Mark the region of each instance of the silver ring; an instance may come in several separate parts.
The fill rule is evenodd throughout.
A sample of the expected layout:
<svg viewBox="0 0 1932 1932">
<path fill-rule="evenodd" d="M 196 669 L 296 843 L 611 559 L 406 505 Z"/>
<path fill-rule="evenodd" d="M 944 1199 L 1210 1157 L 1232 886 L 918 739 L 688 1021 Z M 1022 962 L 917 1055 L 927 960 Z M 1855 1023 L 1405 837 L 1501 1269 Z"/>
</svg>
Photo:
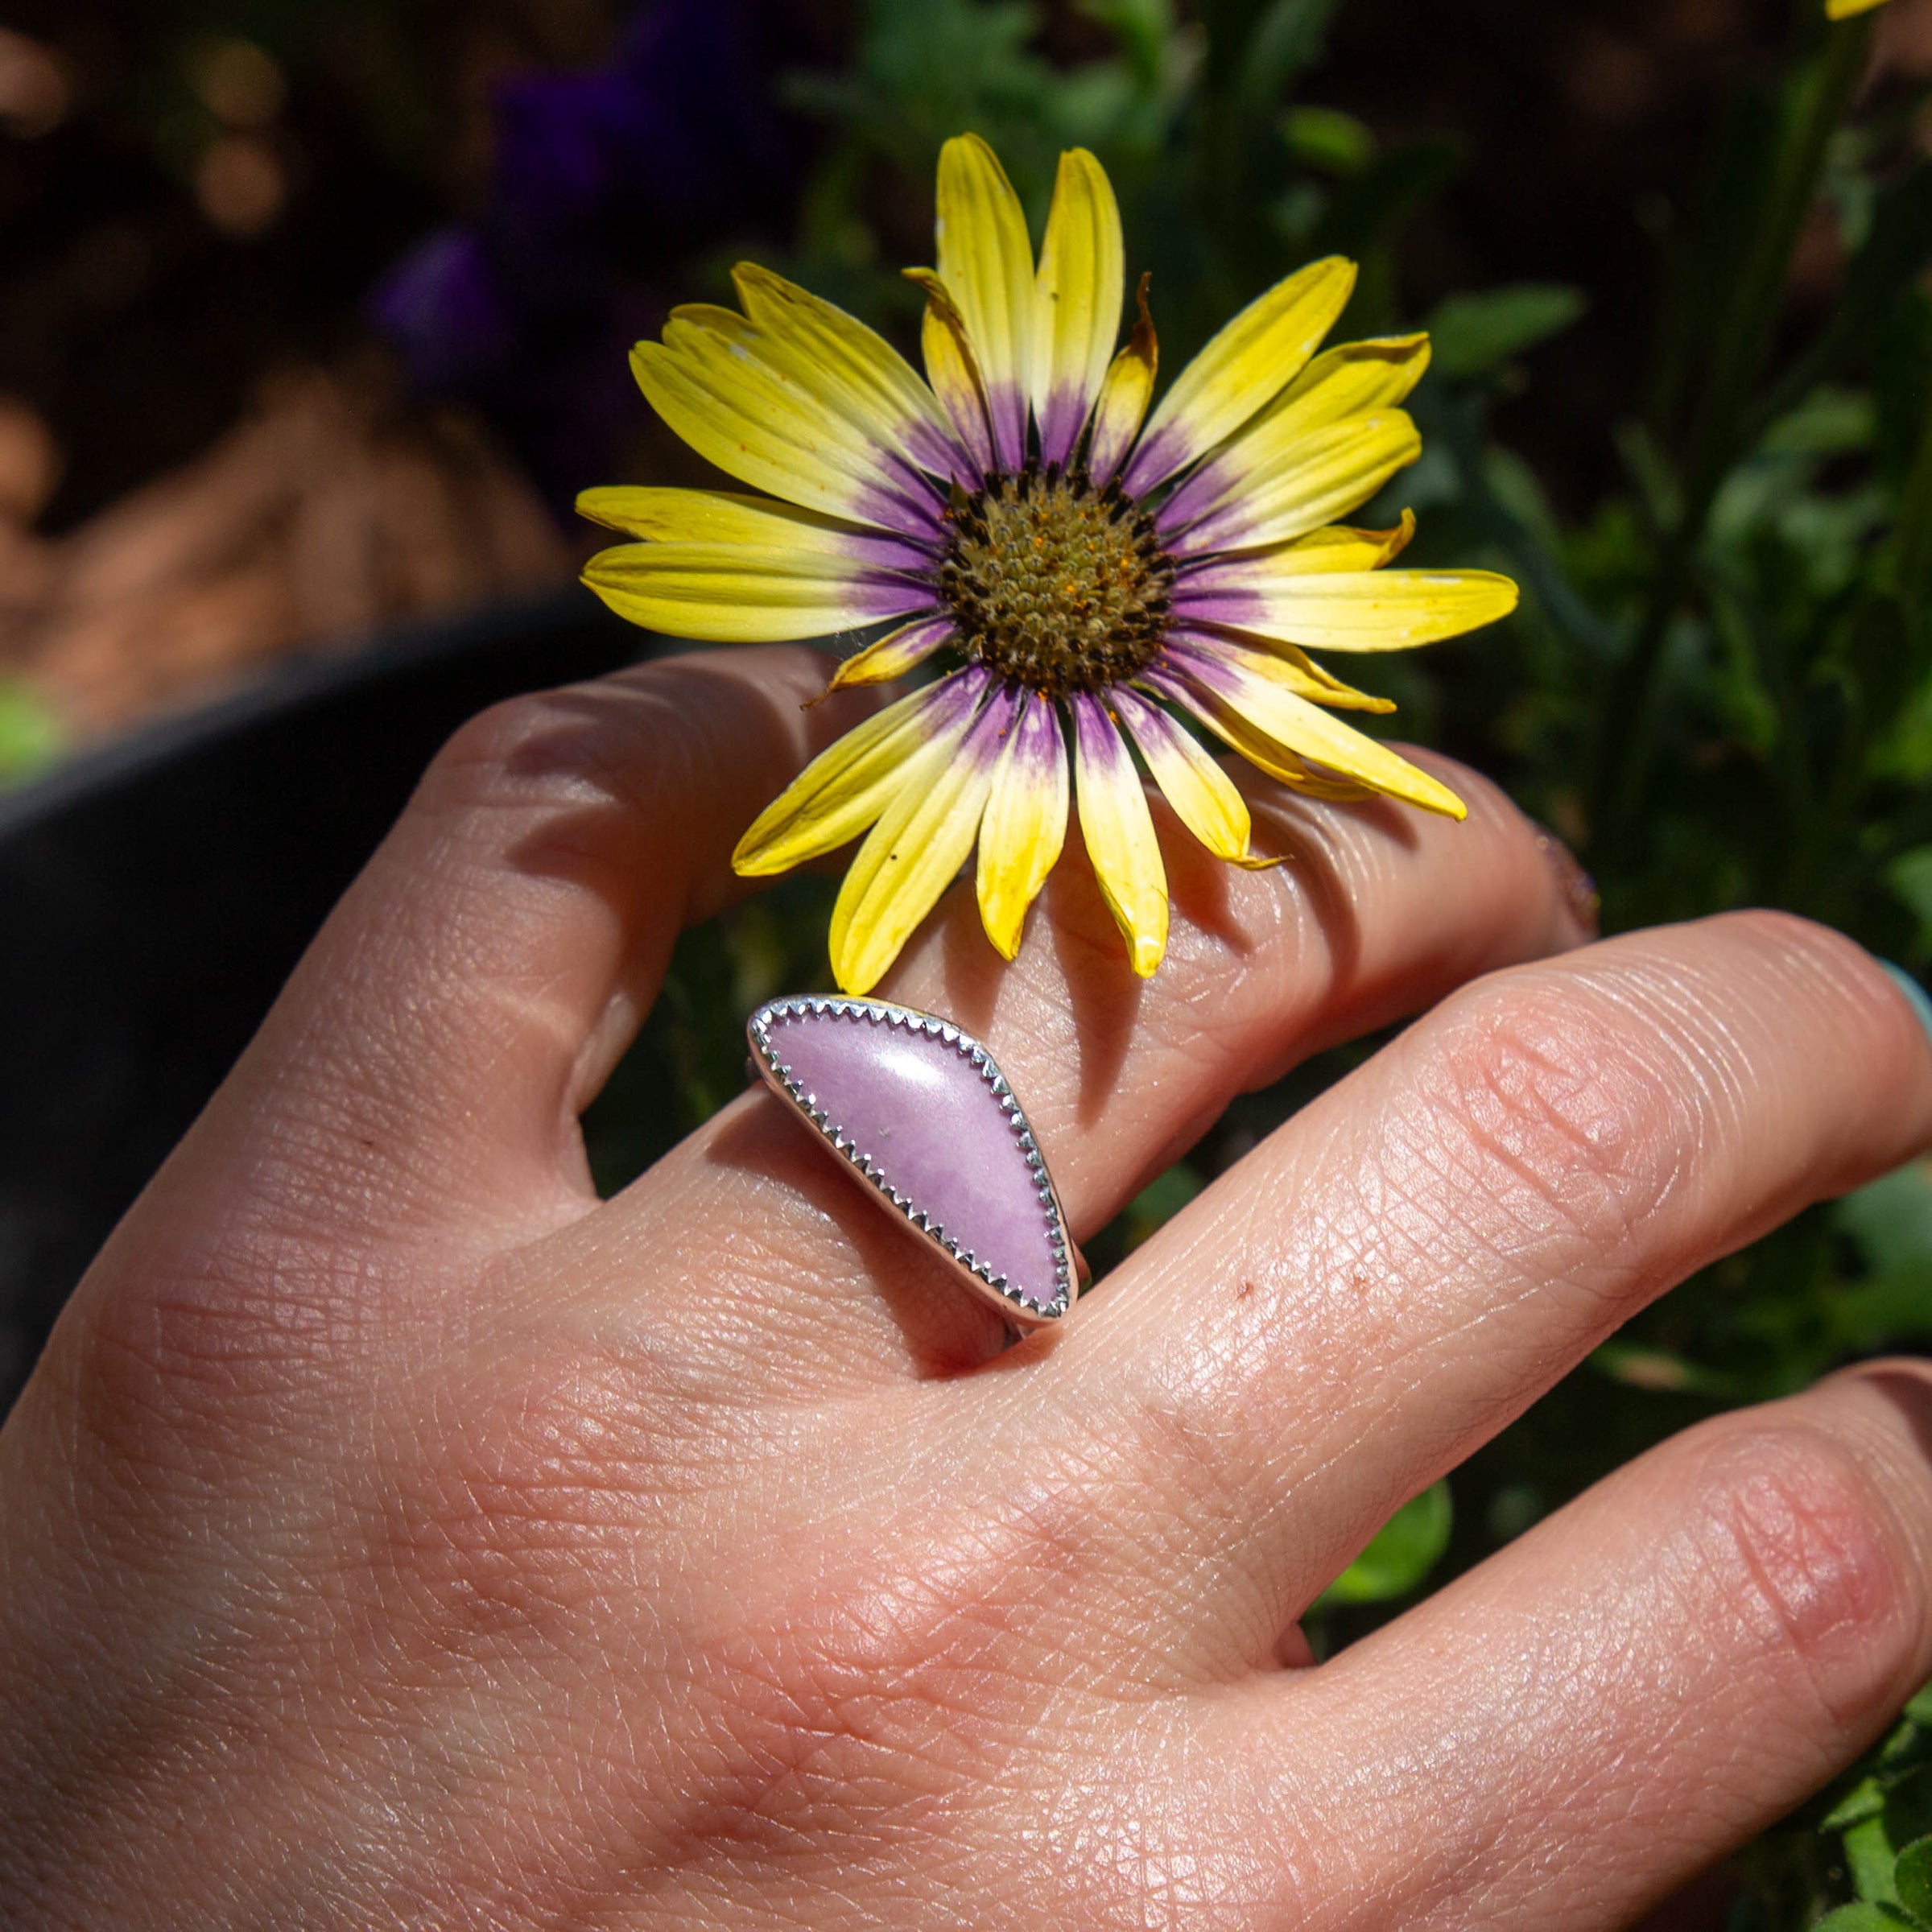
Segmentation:
<svg viewBox="0 0 1932 1932">
<path fill-rule="evenodd" d="M 1018 1100 L 987 1048 L 961 1028 L 940 1017 L 879 1001 L 834 996 L 795 996 L 769 1001 L 753 1013 L 746 1028 L 754 1067 L 774 1092 L 896 1216 L 948 1265 L 956 1278 L 1018 1329 L 1040 1328 L 1064 1317 L 1087 1276 L 1035 1136 Z"/>
</svg>

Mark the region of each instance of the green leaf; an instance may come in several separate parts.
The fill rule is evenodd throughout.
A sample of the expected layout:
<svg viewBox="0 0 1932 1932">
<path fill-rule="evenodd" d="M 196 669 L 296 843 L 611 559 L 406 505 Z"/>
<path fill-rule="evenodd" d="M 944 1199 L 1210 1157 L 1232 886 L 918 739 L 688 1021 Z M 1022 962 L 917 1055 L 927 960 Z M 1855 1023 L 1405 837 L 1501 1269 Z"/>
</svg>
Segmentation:
<svg viewBox="0 0 1932 1932">
<path fill-rule="evenodd" d="M 1867 1266 L 1863 1279 L 1837 1287 L 1823 1311 L 1831 1319 L 1839 1353 L 1868 1353 L 1932 1335 L 1932 1171 L 1915 1162 L 1843 1199 L 1831 1211 L 1835 1227 L 1854 1242 Z"/>
<path fill-rule="evenodd" d="M 1377 148 L 1372 130 L 1353 116 L 1334 108 L 1306 106 L 1292 109 L 1283 118 L 1282 136 L 1294 156 L 1310 167 L 1336 177 L 1351 177 L 1364 172 L 1373 163 Z"/>
<path fill-rule="evenodd" d="M 1260 9 L 1238 56 L 1236 98 L 1246 114 L 1257 120 L 1267 115 L 1308 70 L 1322 59 L 1327 29 L 1338 0 L 1275 0 Z M 1232 36 L 1223 32 L 1220 46 L 1232 52 Z"/>
<path fill-rule="evenodd" d="M 1453 1511 L 1447 1483 L 1439 1481 L 1398 1510 L 1348 1569 L 1321 1596 L 1316 1608 L 1380 1603 L 1408 1595 L 1419 1587 L 1446 1550 L 1452 1527 Z"/>
<path fill-rule="evenodd" d="M 1879 1814 L 1885 1806 L 1885 1791 L 1876 1778 L 1868 1777 L 1861 1781 L 1847 1797 L 1821 1822 L 1819 1831 L 1841 1832 Z"/>
<path fill-rule="evenodd" d="M 1899 1852 L 1894 1868 L 1893 1881 L 1900 1904 L 1920 1921 L 1932 1922 L 1932 1835 L 1913 1840 Z"/>
<path fill-rule="evenodd" d="M 1757 408 L 1759 421 L 1772 419 L 1794 406 L 1812 386 L 1834 376 L 1855 359 L 1890 316 L 1900 298 L 1911 290 L 1932 256 L 1932 164 L 1922 158 L 1878 199 L 1870 234 L 1849 266 L 1839 298 L 1823 331 L 1782 374 Z"/>
<path fill-rule="evenodd" d="M 1911 1924 L 1902 1914 L 1889 1911 L 1880 1905 L 1863 1901 L 1839 1908 L 1817 1922 L 1811 1932 L 1899 1932 L 1900 1928 Z"/>
<path fill-rule="evenodd" d="M 1916 1161 L 1841 1199 L 1833 1212 L 1837 1224 L 1855 1241 L 1875 1273 L 1916 1265 L 1932 1271 L 1932 1173 Z M 1928 862 L 1916 875 L 1932 894 L 1932 847 L 1910 856 Z"/>
<path fill-rule="evenodd" d="M 1896 897 L 1911 911 L 1918 923 L 1920 951 L 1932 952 L 1932 846 L 1922 846 L 1909 851 L 1893 861 L 1886 871 L 1886 882 Z"/>
<path fill-rule="evenodd" d="M 0 785 L 19 784 L 39 774 L 56 760 L 66 744 L 66 734 L 56 715 L 43 700 L 23 687 L 0 683 Z"/>
<path fill-rule="evenodd" d="M 1883 1814 L 1864 1819 L 1843 1832 L 1843 1843 L 1854 1887 L 1861 1899 L 1875 1903 L 1892 1903 L 1895 1899 L 1893 1880 L 1895 1856 Z"/>
<path fill-rule="evenodd" d="M 1871 751 L 1868 766 L 1875 776 L 1899 779 L 1909 784 L 1923 784 L 1932 777 L 1932 679 L 1928 679 L 1908 695 L 1892 725 Z"/>
<path fill-rule="evenodd" d="M 1129 1250 L 1147 1240 L 1198 1195 L 1204 1184 L 1198 1172 L 1183 1162 L 1166 1170 L 1145 1187 L 1125 1211 L 1126 1245 Z"/>
<path fill-rule="evenodd" d="M 1466 151 L 1462 143 L 1450 138 L 1422 138 L 1376 159 L 1370 167 L 1339 190 L 1327 218 L 1312 245 L 1317 249 L 1361 254 L 1390 242 L 1446 188 L 1464 164 Z"/>
<path fill-rule="evenodd" d="M 1769 425 L 1759 448 L 1766 455 L 1836 456 L 1863 450 L 1872 447 L 1876 434 L 1876 407 L 1871 396 L 1864 392 L 1831 386 L 1820 386 L 1797 406 Z"/>
<path fill-rule="evenodd" d="M 1176 29 L 1171 0 L 1080 0 L 1080 10 L 1098 19 L 1113 32 L 1137 75 L 1146 84 L 1158 80 Z"/>
<path fill-rule="evenodd" d="M 1538 345 L 1573 326 L 1587 308 L 1587 297 L 1575 287 L 1554 284 L 1521 283 L 1471 295 L 1451 297 L 1439 305 L 1426 324 L 1434 344 L 1434 367 L 1451 380 L 1464 380 L 1492 374 Z"/>
</svg>

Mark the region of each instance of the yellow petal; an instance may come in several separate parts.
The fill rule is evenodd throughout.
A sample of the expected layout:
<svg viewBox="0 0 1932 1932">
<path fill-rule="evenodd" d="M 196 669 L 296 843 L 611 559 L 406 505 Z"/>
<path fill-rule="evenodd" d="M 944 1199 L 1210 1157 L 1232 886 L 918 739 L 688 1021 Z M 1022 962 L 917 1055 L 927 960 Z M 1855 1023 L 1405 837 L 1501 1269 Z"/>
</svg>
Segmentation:
<svg viewBox="0 0 1932 1932">
<path fill-rule="evenodd" d="M 911 693 L 876 713 L 827 749 L 754 820 L 733 853 L 733 869 L 742 876 L 771 876 L 839 848 L 874 823 L 902 782 L 908 767 L 926 749 L 956 745 L 966 730 L 985 678 L 965 675 Z"/>
<path fill-rule="evenodd" d="M 1417 526 L 1413 511 L 1404 510 L 1400 524 L 1388 530 L 1374 530 L 1331 524 L 1271 550 L 1214 561 L 1203 570 L 1191 572 L 1185 581 L 1218 589 L 1224 585 L 1269 584 L 1279 578 L 1346 574 L 1381 568 L 1412 542 Z"/>
<path fill-rule="evenodd" d="M 937 269 L 965 320 L 991 402 L 998 453 L 1003 465 L 1018 470 L 1024 459 L 1034 324 L 1034 263 L 1025 217 L 1020 202 L 992 149 L 976 134 L 948 139 L 942 150 L 937 180 Z"/>
<path fill-rule="evenodd" d="M 1146 301 L 1150 276 L 1142 274 L 1137 291 L 1137 319 L 1129 341 L 1109 365 L 1096 407 L 1087 466 L 1094 481 L 1102 485 L 1113 479 L 1138 433 L 1153 392 L 1158 363 L 1158 341 Z"/>
<path fill-rule="evenodd" d="M 1185 526 L 1173 514 L 1179 496 L 1163 506 L 1157 522 L 1171 553 L 1183 557 L 1275 546 L 1302 536 L 1358 507 L 1421 453 L 1421 438 L 1412 419 L 1402 410 L 1391 410 L 1344 421 L 1313 435 L 1267 465 L 1231 486 L 1224 497 Z"/>
<path fill-rule="evenodd" d="M 1301 372 L 1347 303 L 1356 279 L 1355 265 L 1338 257 L 1313 263 L 1278 284 L 1230 320 L 1183 371 L 1153 415 L 1125 475 L 1129 493 L 1144 493 L 1214 447 L 1262 408 Z"/>
<path fill-rule="evenodd" d="M 980 834 L 976 890 L 985 931 L 992 943 L 1009 961 L 1017 956 L 1028 910 L 1062 853 L 1069 806 L 1069 778 L 1063 734 L 1056 706 L 1036 693 L 1025 698 L 994 771 Z"/>
<path fill-rule="evenodd" d="M 828 686 L 828 691 L 860 685 L 890 682 L 907 674 L 953 639 L 956 634 L 950 616 L 921 618 L 903 625 L 840 663 Z"/>
<path fill-rule="evenodd" d="M 642 539 L 751 547 L 837 555 L 898 568 L 911 568 L 930 559 L 914 545 L 872 528 L 768 498 L 702 489 L 650 486 L 605 486 L 580 492 L 575 507 L 587 519 Z"/>
<path fill-rule="evenodd" d="M 1276 744 L 1335 775 L 1458 820 L 1466 816 L 1466 808 L 1448 788 L 1379 742 L 1344 724 L 1327 710 L 1231 658 L 1208 671 L 1197 661 L 1188 665 L 1187 679 L 1212 701 L 1213 710 L 1232 712 Z"/>
<path fill-rule="evenodd" d="M 837 307 L 755 264 L 742 263 L 733 270 L 733 280 L 747 315 L 766 339 L 766 352 L 778 365 L 799 374 L 829 404 L 859 424 L 883 448 L 903 451 L 932 473 L 949 477 L 962 468 L 951 429 L 932 392 L 901 355 L 874 331 Z"/>
<path fill-rule="evenodd" d="M 1115 724 L 1096 699 L 1083 695 L 1072 700 L 1075 722 L 1075 797 L 1083 835 L 1102 895 L 1126 940 L 1133 972 L 1143 978 L 1152 976 L 1164 955 L 1169 927 L 1169 903 L 1165 871 L 1141 778 Z"/>
<path fill-rule="evenodd" d="M 1085 150 L 1075 149 L 1061 155 L 1035 284 L 1036 320 L 1031 371 L 1031 394 L 1043 462 L 1064 464 L 1072 450 L 1105 378 L 1118 332 L 1124 289 L 1124 253 L 1119 213 L 1111 185 L 1099 162 Z"/>
<path fill-rule="evenodd" d="M 1501 575 L 1480 571 L 1386 571 L 1351 575 L 1256 580 L 1250 585 L 1259 608 L 1239 621 L 1242 630 L 1311 649 L 1358 652 L 1378 652 L 1413 648 L 1464 634 L 1510 614 L 1520 601 L 1517 584 Z"/>
<path fill-rule="evenodd" d="M 840 447 L 881 457 L 904 469 L 906 420 L 881 404 L 876 390 L 859 387 L 846 378 L 847 363 L 836 360 L 825 343 L 804 341 L 795 332 L 806 312 L 796 307 L 782 311 L 783 326 L 770 329 L 729 308 L 711 303 L 690 303 L 674 308 L 663 331 L 663 344 L 669 349 L 714 371 L 727 382 L 735 379 L 756 385 L 760 393 L 775 391 L 820 429 L 836 436 Z M 928 398 L 928 411 L 935 431 L 943 435 L 943 425 Z"/>
<path fill-rule="evenodd" d="M 1356 802 L 1378 795 L 1374 787 L 1340 778 L 1314 767 L 1226 708 L 1205 707 L 1201 711 L 1203 722 L 1232 749 L 1262 772 L 1302 795 L 1331 802 Z"/>
<path fill-rule="evenodd" d="M 1428 367 L 1429 338 L 1419 336 L 1348 345 L 1319 356 L 1301 376 L 1181 485 L 1163 512 L 1169 527 L 1179 527 L 1241 491 L 1257 475 L 1292 461 L 1312 436 L 1344 423 L 1395 408 L 1405 400 Z"/>
<path fill-rule="evenodd" d="M 1392 699 L 1364 692 L 1347 683 L 1293 645 L 1278 641 L 1256 638 L 1253 663 L 1259 674 L 1279 683 L 1298 695 L 1330 708 L 1380 715 L 1394 712 L 1397 707 Z M 1231 647 L 1235 639 L 1224 640 L 1224 649 Z"/>
<path fill-rule="evenodd" d="M 1872 10 L 1876 6 L 1884 3 L 1884 0 L 1827 0 L 1826 12 L 1827 19 L 1835 21 L 1846 19 Z"/>
<path fill-rule="evenodd" d="M 632 622 L 668 635 L 710 642 L 770 642 L 819 636 L 856 629 L 933 604 L 931 587 L 886 578 L 846 558 L 822 552 L 738 544 L 649 543 L 615 547 L 591 559 L 582 579 L 612 609 Z"/>
<path fill-rule="evenodd" d="M 1125 691 L 1113 694 L 1117 715 L 1132 736 L 1165 797 L 1183 824 L 1204 847 L 1222 858 L 1236 861 L 1248 857 L 1252 824 L 1248 807 L 1236 786 L 1203 745 L 1164 712 Z"/>
<path fill-rule="evenodd" d="M 897 456 L 758 353 L 749 324 L 724 311 L 681 312 L 667 326 L 664 342 L 637 344 L 630 358 L 638 382 L 653 407 L 683 440 L 727 473 L 795 504 L 888 528 L 918 528 L 923 506 L 918 488 Z"/>
<path fill-rule="evenodd" d="M 907 939 L 957 875 L 977 836 L 1005 721 L 1011 717 L 1013 700 L 1003 690 L 995 696 L 960 741 L 933 747 L 906 767 L 898 791 L 857 854 L 835 905 L 828 942 L 835 976 L 841 989 L 854 994 L 869 992 L 897 957 Z"/>
<path fill-rule="evenodd" d="M 932 270 L 910 267 L 902 271 L 905 279 L 923 289 L 928 299 L 923 324 L 922 346 L 928 379 L 982 477 L 996 468 L 989 402 L 973 345 L 964 319 L 942 279 Z"/>
<path fill-rule="evenodd" d="M 1431 345 L 1426 333 L 1344 344 L 1318 357 L 1238 438 L 1244 443 L 1265 432 L 1284 444 L 1347 418 L 1400 405 L 1406 400 L 1429 367 Z"/>
<path fill-rule="evenodd" d="M 1294 646 L 1227 629 L 1211 633 L 1181 629 L 1170 636 L 1166 659 L 1184 668 L 1196 663 L 1239 664 L 1249 673 L 1279 683 L 1302 697 L 1331 708 L 1379 714 L 1390 713 L 1397 708 L 1393 700 L 1361 691 L 1344 682 Z"/>
</svg>

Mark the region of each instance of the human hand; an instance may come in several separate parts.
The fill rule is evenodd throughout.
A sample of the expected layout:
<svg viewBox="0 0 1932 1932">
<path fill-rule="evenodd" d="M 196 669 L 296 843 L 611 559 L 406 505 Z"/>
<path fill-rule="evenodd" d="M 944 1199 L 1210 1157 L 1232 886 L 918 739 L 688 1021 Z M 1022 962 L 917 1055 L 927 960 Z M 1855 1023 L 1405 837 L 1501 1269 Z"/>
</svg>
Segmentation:
<svg viewBox="0 0 1932 1932">
<path fill-rule="evenodd" d="M 1876 1175 L 1932 1141 L 1932 1051 L 1897 990 L 1848 941 L 1785 917 L 1735 916 L 1591 946 L 1532 828 L 1467 772 L 1461 828 L 1381 807 L 1311 807 L 1253 780 L 1258 843 L 1288 862 L 1242 874 L 1173 840 L 1175 932 L 1158 977 L 1133 980 L 1084 868 L 1060 868 L 1017 966 L 999 963 L 956 894 L 886 989 L 985 1038 L 1028 1105 L 1077 1234 L 1097 1226 L 1245 1088 L 1404 1012 L 1434 1010 L 1230 1170 L 1055 1330 L 1002 1352 L 1001 1332 L 762 1091 L 747 1093 L 613 1201 L 595 1200 L 575 1123 L 648 1005 L 678 928 L 724 902 L 737 832 L 845 714 L 798 711 L 817 660 L 777 650 L 686 658 L 493 713 L 461 734 L 320 939 L 237 1071 L 98 1259 L 0 1440 L 0 1919 L 10 1926 L 1614 1926 L 1787 1808 L 1868 1741 L 1932 1664 L 1932 1379 L 1892 1364 L 1698 1428 L 1629 1468 L 1373 1637 L 1311 1668 L 1295 1620 L 1397 1505 L 1464 1458 L 1652 1296 L 1808 1203 Z"/>
</svg>

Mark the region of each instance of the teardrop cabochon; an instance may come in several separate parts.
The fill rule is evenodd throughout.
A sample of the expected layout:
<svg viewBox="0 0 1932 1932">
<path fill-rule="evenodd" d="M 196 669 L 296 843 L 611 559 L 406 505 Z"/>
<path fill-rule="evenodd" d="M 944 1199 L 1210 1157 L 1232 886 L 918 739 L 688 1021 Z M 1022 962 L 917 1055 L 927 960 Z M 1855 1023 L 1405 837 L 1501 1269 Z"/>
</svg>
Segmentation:
<svg viewBox="0 0 1932 1932">
<path fill-rule="evenodd" d="M 1021 1106 L 987 1049 L 950 1021 L 886 1002 L 834 996 L 798 996 L 770 1001 L 753 1013 L 746 1028 L 755 1065 L 767 1084 L 957 1276 L 1017 1327 L 1038 1327 L 1061 1319 L 1073 1302 L 1079 1261 L 1043 1158 Z"/>
</svg>

